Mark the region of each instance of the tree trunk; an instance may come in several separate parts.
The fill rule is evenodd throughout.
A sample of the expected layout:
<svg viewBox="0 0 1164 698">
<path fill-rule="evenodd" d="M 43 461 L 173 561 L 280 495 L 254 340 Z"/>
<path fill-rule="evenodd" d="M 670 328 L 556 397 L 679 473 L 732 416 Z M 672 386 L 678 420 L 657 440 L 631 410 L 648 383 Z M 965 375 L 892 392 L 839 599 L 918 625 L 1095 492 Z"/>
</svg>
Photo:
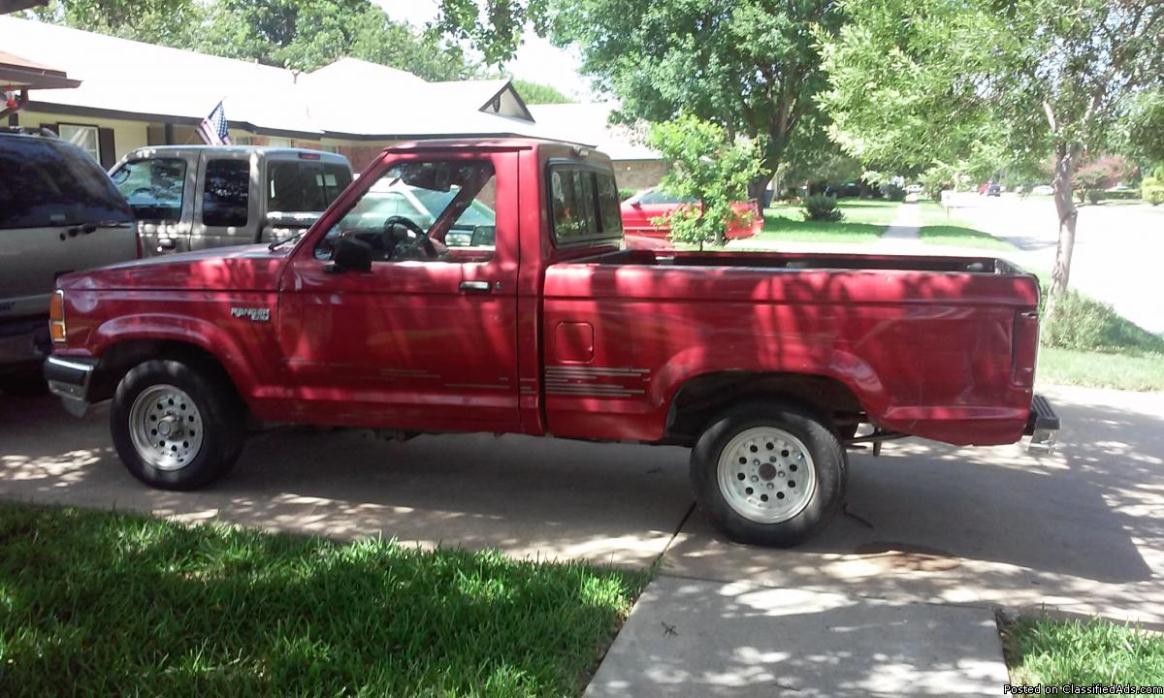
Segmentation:
<svg viewBox="0 0 1164 698">
<path fill-rule="evenodd" d="M 755 201 L 761 209 L 764 207 L 764 195 L 768 184 L 772 181 L 774 169 L 772 170 L 765 169 L 760 175 L 749 182 L 748 187 L 748 196 L 749 200 Z"/>
<path fill-rule="evenodd" d="M 1058 219 L 1058 239 L 1055 262 L 1052 272 L 1051 284 L 1046 306 L 1048 316 L 1052 311 L 1054 302 L 1068 287 L 1076 229 L 1077 211 L 1073 197 L 1073 185 L 1072 181 L 1079 149 L 1075 144 L 1062 145 L 1057 149 L 1053 179 L 1054 197 Z"/>
</svg>

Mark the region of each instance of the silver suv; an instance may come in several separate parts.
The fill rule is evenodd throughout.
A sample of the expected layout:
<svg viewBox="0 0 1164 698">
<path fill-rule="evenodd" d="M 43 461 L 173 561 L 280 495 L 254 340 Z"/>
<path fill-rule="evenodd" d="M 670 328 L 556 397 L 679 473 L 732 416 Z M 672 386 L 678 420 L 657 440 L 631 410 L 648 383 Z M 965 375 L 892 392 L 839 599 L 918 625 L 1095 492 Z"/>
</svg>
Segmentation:
<svg viewBox="0 0 1164 698">
<path fill-rule="evenodd" d="M 114 183 L 128 200 L 137 222 L 144 252 L 147 256 L 231 245 L 254 244 L 282 239 L 308 228 L 353 179 L 348 159 L 335 153 L 293 148 L 249 146 L 150 146 L 131 151 L 110 171 Z"/>
<path fill-rule="evenodd" d="M 27 392 L 41 387 L 40 364 L 51 348 L 48 332 L 49 304 L 58 275 L 129 260 L 140 256 L 130 208 L 100 166 L 82 149 L 54 137 L 17 129 L 0 129 L 0 391 Z"/>
</svg>

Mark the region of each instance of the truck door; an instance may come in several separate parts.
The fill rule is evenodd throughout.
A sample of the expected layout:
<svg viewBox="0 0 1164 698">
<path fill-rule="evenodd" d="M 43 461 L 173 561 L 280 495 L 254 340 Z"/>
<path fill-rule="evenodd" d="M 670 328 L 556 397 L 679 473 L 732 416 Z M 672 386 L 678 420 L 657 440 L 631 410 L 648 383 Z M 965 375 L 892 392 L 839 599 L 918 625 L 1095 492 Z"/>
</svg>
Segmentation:
<svg viewBox="0 0 1164 698">
<path fill-rule="evenodd" d="M 246 151 L 212 151 L 201 154 L 195 201 L 195 211 L 189 246 L 193 250 L 230 245 L 251 244 L 256 241 L 260 222 L 257 155 Z"/>
<path fill-rule="evenodd" d="M 193 213 L 193 196 L 197 163 L 197 157 L 191 160 L 183 157 L 168 156 L 131 158 L 117 166 L 110 175 L 114 184 L 126 198 L 133 212 L 142 245 L 143 254 L 147 256 L 188 250 Z"/>
<path fill-rule="evenodd" d="M 280 305 L 280 339 L 301 404 L 314 421 L 423 430 L 502 431 L 518 429 L 517 328 L 517 154 L 502 152 L 471 155 L 410 153 L 396 156 L 356 183 L 362 192 L 346 210 L 330 212 L 297 250 L 283 281 Z M 342 238 L 359 239 L 374 251 L 371 272 L 337 271 L 331 258 Z"/>
</svg>

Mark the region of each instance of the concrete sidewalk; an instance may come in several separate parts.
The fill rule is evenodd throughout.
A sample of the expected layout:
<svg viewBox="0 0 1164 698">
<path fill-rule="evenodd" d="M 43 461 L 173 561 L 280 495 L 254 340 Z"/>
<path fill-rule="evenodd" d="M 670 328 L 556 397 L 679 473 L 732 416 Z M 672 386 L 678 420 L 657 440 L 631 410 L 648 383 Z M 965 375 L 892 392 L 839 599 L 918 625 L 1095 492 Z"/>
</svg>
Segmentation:
<svg viewBox="0 0 1164 698">
<path fill-rule="evenodd" d="M 1008 678 L 993 614 L 989 610 L 865 599 L 842 593 L 758 586 L 746 583 L 718 583 L 659 575 L 642 596 L 587 689 L 586 696 L 806 696 L 999 695 Z"/>
</svg>

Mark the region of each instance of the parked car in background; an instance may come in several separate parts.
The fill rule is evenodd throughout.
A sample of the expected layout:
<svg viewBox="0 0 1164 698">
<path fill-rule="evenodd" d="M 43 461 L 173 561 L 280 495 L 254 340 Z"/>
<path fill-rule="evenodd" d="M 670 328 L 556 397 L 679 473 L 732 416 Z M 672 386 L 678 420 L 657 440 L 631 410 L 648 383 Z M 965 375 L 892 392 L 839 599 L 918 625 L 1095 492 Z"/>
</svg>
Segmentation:
<svg viewBox="0 0 1164 698">
<path fill-rule="evenodd" d="M 0 129 L 0 340 L 0 390 L 25 393 L 43 386 L 40 368 L 51 347 L 48 322 L 50 303 L 57 276 L 136 258 L 140 254 L 129 207 L 100 166 L 81 148 L 52 136 L 16 129 Z"/>
<path fill-rule="evenodd" d="M 1037 185 L 1031 188 L 1031 194 L 1044 196 L 1053 194 L 1054 190 L 1052 186 L 1043 184 L 1045 185 Z"/>
<path fill-rule="evenodd" d="M 1002 189 L 1001 185 L 995 182 L 989 182 L 986 186 L 985 191 L 985 195 L 989 197 L 1001 197 Z"/>
<path fill-rule="evenodd" d="M 670 225 L 666 221 L 673 212 L 683 207 L 699 205 L 696 201 L 673 196 L 657 188 L 651 188 L 638 193 L 621 203 L 620 212 L 627 245 L 629 249 L 661 249 L 669 247 Z M 733 209 L 741 216 L 739 220 L 725 231 L 726 238 L 730 240 L 750 237 L 759 232 L 763 225 L 763 218 L 757 205 L 753 202 L 741 201 L 733 204 Z"/>
<path fill-rule="evenodd" d="M 146 256 L 224 246 L 268 242 L 291 236 L 307 228 L 353 179 L 348 159 L 334 153 L 303 149 L 248 146 L 161 146 L 140 148 L 129 153 L 111 171 L 112 180 L 131 205 Z"/>
<path fill-rule="evenodd" d="M 924 193 L 924 186 L 919 183 L 915 183 L 909 185 L 905 187 L 905 191 L 909 194 L 919 194 L 919 195 Z"/>
</svg>

